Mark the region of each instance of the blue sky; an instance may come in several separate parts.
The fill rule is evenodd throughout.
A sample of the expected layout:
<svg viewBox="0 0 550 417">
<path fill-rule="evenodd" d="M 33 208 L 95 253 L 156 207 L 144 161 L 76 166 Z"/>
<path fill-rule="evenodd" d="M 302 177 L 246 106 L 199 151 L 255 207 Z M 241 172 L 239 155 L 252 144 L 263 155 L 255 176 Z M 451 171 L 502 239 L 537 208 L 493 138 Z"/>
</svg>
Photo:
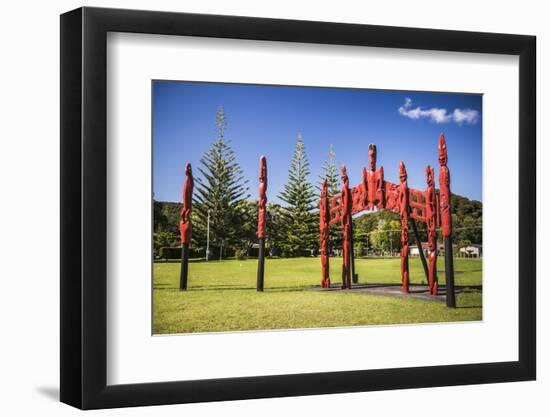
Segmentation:
<svg viewBox="0 0 550 417">
<path fill-rule="evenodd" d="M 191 163 L 197 176 L 200 158 L 211 146 L 217 135 L 215 118 L 218 108 L 223 105 L 229 123 L 224 137 L 230 141 L 245 176 L 249 181 L 251 198 L 256 198 L 259 157 L 263 154 L 267 157 L 269 177 L 268 200 L 281 203 L 277 197 L 288 178 L 288 170 L 298 133 L 302 133 L 311 169 L 310 182 L 317 183 L 322 172 L 322 165 L 332 144 L 339 165 L 346 164 L 352 187 L 360 182 L 362 167 L 368 165 L 368 143 L 376 143 L 378 152 L 377 166 L 383 165 L 386 179 L 398 183 L 399 161 L 403 160 L 407 168 L 410 187 L 425 189 L 425 164 L 435 166 L 438 179 L 437 145 L 440 131 L 446 135 L 453 192 L 477 200 L 482 201 L 482 96 L 478 95 L 377 90 L 251 85 L 216 83 L 153 81 L 153 183 L 155 199 L 161 201 L 180 201 L 186 161 Z"/>
</svg>

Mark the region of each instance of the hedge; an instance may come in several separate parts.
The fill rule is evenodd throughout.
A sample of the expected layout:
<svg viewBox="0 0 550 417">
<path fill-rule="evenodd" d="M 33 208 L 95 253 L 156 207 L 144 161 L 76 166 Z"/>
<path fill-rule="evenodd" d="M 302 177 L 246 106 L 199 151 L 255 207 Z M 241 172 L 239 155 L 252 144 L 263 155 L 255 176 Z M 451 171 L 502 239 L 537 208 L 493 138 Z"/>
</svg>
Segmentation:
<svg viewBox="0 0 550 417">
<path fill-rule="evenodd" d="M 182 251 L 181 247 L 161 247 L 159 250 L 159 257 L 163 259 L 180 259 L 182 255 Z"/>
</svg>

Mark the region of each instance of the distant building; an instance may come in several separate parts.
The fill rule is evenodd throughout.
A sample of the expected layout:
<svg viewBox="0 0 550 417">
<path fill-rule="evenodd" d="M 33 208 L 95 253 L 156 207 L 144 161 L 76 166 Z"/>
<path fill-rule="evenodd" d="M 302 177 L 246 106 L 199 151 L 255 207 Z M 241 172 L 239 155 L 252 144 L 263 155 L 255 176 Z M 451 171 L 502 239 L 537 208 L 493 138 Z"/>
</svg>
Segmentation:
<svg viewBox="0 0 550 417">
<path fill-rule="evenodd" d="M 482 245 L 476 244 L 472 244 L 467 246 L 459 248 L 459 256 L 471 258 L 478 258 L 482 257 Z"/>
<path fill-rule="evenodd" d="M 417 245 L 415 244 L 409 244 L 409 254 L 412 256 L 419 256 L 419 249 Z M 427 257 L 428 255 L 428 251 L 429 247 L 427 242 L 422 242 L 422 248 L 425 256 Z M 442 242 L 438 242 L 438 253 L 440 254 L 444 254 L 444 245 Z"/>
</svg>

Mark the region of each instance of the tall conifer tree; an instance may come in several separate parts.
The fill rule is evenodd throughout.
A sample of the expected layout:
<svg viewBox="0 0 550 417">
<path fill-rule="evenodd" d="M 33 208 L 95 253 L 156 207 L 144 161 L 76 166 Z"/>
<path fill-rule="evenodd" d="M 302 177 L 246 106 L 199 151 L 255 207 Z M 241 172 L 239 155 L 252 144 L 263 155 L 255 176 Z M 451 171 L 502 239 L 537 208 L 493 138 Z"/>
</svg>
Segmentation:
<svg viewBox="0 0 550 417">
<path fill-rule="evenodd" d="M 322 167 L 324 174 L 320 178 L 321 183 L 326 177 L 327 180 L 328 192 L 329 198 L 340 192 L 340 175 L 336 159 L 336 153 L 333 148 L 333 146 L 331 143 L 328 154 L 328 159 L 324 161 Z"/>
<path fill-rule="evenodd" d="M 243 172 L 236 160 L 236 156 L 228 141 L 223 137 L 227 127 L 227 120 L 224 108 L 220 107 L 216 115 L 216 123 L 218 131 L 218 136 L 210 149 L 202 156 L 198 170 L 200 174 L 196 179 L 197 184 L 195 198 L 196 210 L 199 221 L 197 227 L 205 235 L 208 215 L 210 211 L 210 241 L 213 246 L 218 246 L 218 254 L 221 258 L 225 248 L 239 246 L 241 241 L 243 232 L 239 226 L 243 217 L 246 213 L 245 201 L 249 197 L 247 183 L 244 179 Z"/>
<path fill-rule="evenodd" d="M 328 193 L 329 198 L 341 192 L 340 179 L 340 174 L 336 158 L 336 154 L 331 143 L 328 154 L 328 159 L 324 161 L 322 167 L 324 175 L 320 177 L 320 180 L 327 179 Z M 341 246 L 342 235 L 341 224 L 331 225 L 329 231 L 329 245 L 331 250 L 340 246 Z"/>
<path fill-rule="evenodd" d="M 284 228 L 284 237 L 283 250 L 285 254 L 296 256 L 304 253 L 307 249 L 312 249 L 318 246 L 318 231 L 316 218 L 314 214 L 316 199 L 314 188 L 307 178 L 310 174 L 309 163 L 306 153 L 305 146 L 302 136 L 299 134 L 297 140 L 290 167 L 288 173 L 288 180 L 284 187 L 283 191 L 279 194 L 279 198 L 287 204 L 281 210 L 282 224 Z"/>
</svg>

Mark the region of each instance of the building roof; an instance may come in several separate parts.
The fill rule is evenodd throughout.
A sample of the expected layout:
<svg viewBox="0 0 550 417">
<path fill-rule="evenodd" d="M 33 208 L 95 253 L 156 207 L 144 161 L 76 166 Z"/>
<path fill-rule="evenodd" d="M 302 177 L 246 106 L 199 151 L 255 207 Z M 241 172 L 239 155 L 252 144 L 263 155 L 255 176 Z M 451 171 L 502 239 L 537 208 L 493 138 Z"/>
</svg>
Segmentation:
<svg viewBox="0 0 550 417">
<path fill-rule="evenodd" d="M 425 251 L 426 250 L 430 247 L 429 246 L 428 242 L 422 242 L 422 247 Z M 418 247 L 415 242 L 413 245 L 411 242 L 410 247 L 413 248 L 418 249 Z M 438 242 L 439 246 L 439 247 L 443 247 L 445 245 L 441 242 Z"/>
</svg>

